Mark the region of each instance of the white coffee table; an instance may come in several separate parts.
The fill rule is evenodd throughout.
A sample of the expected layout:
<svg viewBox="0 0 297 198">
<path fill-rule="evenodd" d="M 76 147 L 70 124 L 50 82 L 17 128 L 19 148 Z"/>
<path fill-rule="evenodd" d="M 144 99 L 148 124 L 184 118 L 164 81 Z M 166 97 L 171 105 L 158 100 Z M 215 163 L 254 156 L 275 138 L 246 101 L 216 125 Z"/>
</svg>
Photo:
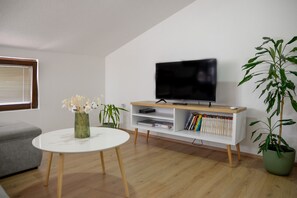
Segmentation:
<svg viewBox="0 0 297 198">
<path fill-rule="evenodd" d="M 51 165 L 53 153 L 59 153 L 58 169 L 57 196 L 60 198 L 62 195 L 62 185 L 64 162 L 64 154 L 71 153 L 86 153 L 91 152 L 100 151 L 101 161 L 103 173 L 105 174 L 105 168 L 103 155 L 103 151 L 109 149 L 115 148 L 120 169 L 125 190 L 125 195 L 129 198 L 129 192 L 126 177 L 125 171 L 121 157 L 120 150 L 120 145 L 121 145 L 128 141 L 130 137 L 129 134 L 121 130 L 117 129 L 98 127 L 90 127 L 90 138 L 78 139 L 74 137 L 74 128 L 64 129 L 58 130 L 42 134 L 37 137 L 33 139 L 32 143 L 34 147 L 41 150 L 49 152 L 49 158 L 47 171 L 45 183 L 45 186 L 48 186 Z"/>
</svg>

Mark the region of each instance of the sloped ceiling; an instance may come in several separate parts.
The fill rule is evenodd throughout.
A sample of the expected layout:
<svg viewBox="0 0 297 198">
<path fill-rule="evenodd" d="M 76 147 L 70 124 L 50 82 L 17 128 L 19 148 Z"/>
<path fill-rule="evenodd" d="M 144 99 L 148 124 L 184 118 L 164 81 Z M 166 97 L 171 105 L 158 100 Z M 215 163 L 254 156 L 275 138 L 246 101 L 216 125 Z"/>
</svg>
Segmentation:
<svg viewBox="0 0 297 198">
<path fill-rule="evenodd" d="M 0 0 L 0 46 L 13 47 L 40 50 L 69 53 L 100 56 L 104 56 L 108 54 L 152 27 L 186 6 L 195 0 Z"/>
</svg>

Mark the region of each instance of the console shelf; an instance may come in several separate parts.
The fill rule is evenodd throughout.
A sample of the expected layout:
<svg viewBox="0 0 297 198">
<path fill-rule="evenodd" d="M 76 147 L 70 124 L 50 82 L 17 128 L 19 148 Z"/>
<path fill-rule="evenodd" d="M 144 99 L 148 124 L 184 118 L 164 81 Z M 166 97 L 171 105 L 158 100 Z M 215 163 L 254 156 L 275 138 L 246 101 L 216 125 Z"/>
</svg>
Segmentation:
<svg viewBox="0 0 297 198">
<path fill-rule="evenodd" d="M 152 101 L 141 101 L 139 102 L 131 102 L 131 124 L 135 129 L 135 137 L 134 142 L 136 145 L 138 134 L 138 129 L 147 130 L 147 142 L 148 140 L 150 131 L 178 137 L 190 138 L 194 140 L 200 140 L 218 143 L 227 145 L 227 148 L 229 163 L 232 167 L 231 145 L 235 145 L 237 149 L 238 159 L 240 159 L 240 148 L 239 144 L 246 136 L 245 128 L 246 128 L 246 107 L 237 107 L 236 109 L 232 109 L 228 106 L 213 105 L 209 107 L 208 105 L 197 105 L 193 104 L 183 105 L 178 105 L 170 103 L 157 104 Z M 229 118 L 230 130 L 228 135 L 222 133 L 218 133 L 218 129 L 214 129 L 209 127 L 207 131 L 201 131 L 185 130 L 185 125 L 191 113 L 207 115 L 214 117 L 224 117 Z M 224 121 L 217 119 L 212 119 L 210 123 L 218 127 L 222 127 Z M 149 108 L 147 107 L 156 109 L 156 112 L 150 113 L 139 113 L 139 109 Z M 164 125 L 156 127 L 145 122 L 165 123 Z M 202 118 L 202 123 L 204 119 L 206 124 L 206 119 Z M 167 124 L 169 128 L 166 128 Z"/>
<path fill-rule="evenodd" d="M 167 120 L 172 120 L 173 122 L 174 116 L 173 118 L 173 114 L 166 113 L 162 113 L 154 112 L 152 113 L 133 113 L 133 116 L 148 118 L 160 119 Z"/>
</svg>

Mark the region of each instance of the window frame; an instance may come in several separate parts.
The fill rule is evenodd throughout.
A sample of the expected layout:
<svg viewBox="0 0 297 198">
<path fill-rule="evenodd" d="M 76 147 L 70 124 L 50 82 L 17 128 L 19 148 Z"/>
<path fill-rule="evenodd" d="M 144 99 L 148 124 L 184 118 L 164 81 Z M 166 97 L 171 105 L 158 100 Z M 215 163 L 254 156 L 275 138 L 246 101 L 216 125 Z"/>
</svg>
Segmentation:
<svg viewBox="0 0 297 198">
<path fill-rule="evenodd" d="M 21 104 L 17 104 L 0 105 L 0 111 L 20 110 L 29 109 L 37 109 L 38 107 L 38 61 L 33 59 L 10 58 L 5 57 L 0 57 L 0 64 L 7 65 L 14 67 L 25 66 L 32 67 L 32 88 L 31 86 L 32 92 L 32 99 L 31 103 Z"/>
</svg>

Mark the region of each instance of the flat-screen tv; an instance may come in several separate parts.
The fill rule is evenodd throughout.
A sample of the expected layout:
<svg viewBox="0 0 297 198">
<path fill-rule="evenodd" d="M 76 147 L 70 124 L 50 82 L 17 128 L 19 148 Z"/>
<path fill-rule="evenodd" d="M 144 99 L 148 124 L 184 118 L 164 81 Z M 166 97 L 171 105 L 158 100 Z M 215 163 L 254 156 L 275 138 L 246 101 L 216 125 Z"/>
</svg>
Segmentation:
<svg viewBox="0 0 297 198">
<path fill-rule="evenodd" d="M 217 59 L 203 59 L 201 60 L 196 60 L 173 62 L 168 62 L 156 63 L 156 84 L 155 93 L 157 99 L 180 100 L 195 100 L 202 101 L 215 102 L 216 100 L 217 69 Z"/>
</svg>

